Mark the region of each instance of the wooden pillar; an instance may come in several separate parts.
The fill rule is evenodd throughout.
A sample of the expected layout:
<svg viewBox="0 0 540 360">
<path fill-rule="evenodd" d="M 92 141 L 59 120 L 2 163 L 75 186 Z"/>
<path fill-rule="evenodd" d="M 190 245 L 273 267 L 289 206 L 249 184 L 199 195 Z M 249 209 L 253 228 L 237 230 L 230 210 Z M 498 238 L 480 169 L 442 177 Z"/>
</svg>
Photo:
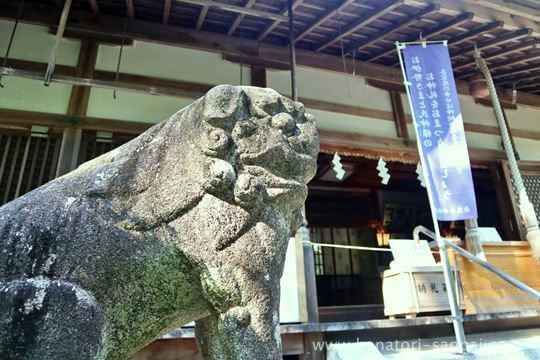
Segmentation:
<svg viewBox="0 0 540 360">
<path fill-rule="evenodd" d="M 390 100 L 391 100 L 392 110 L 396 128 L 397 135 L 399 138 L 410 139 L 408 131 L 406 118 L 400 92 L 395 90 L 389 90 Z"/>
<path fill-rule="evenodd" d="M 258 66 L 251 66 L 251 84 L 252 86 L 263 87 L 263 88 L 267 87 L 267 85 L 266 68 Z"/>
<path fill-rule="evenodd" d="M 74 127 L 65 127 L 63 134 L 56 173 L 56 177 L 63 175 L 75 169 L 77 165 L 80 144 L 81 140 L 82 130 Z M 99 46 L 98 43 L 85 40 L 82 40 L 75 75 L 78 77 L 91 78 L 95 68 Z M 86 116 L 91 88 L 86 86 L 73 86 L 69 103 L 67 115 L 72 116 L 73 123 L 76 123 L 78 118 Z"/>
</svg>

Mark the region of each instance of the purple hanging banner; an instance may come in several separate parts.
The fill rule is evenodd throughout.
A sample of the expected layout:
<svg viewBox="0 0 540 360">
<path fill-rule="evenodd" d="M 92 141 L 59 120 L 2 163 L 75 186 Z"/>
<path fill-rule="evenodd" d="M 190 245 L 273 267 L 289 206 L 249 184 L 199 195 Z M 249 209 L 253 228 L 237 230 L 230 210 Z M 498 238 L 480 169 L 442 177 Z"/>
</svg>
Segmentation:
<svg viewBox="0 0 540 360">
<path fill-rule="evenodd" d="M 410 90 L 409 95 L 416 126 L 418 139 L 423 155 L 425 167 L 429 177 L 426 185 L 430 187 L 436 213 L 438 219 L 446 221 L 470 219 L 477 218 L 477 210 L 469 157 L 467 147 L 462 116 L 458 100 L 454 78 L 447 46 L 442 43 L 432 44 L 415 45 L 403 44 L 403 53 L 405 68 Z"/>
</svg>

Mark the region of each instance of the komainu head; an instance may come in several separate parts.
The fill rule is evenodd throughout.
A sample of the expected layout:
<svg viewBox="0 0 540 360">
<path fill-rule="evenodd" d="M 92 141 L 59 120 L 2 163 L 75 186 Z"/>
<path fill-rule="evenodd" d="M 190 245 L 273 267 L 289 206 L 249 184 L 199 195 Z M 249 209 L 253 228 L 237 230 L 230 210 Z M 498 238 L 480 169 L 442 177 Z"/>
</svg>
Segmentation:
<svg viewBox="0 0 540 360">
<path fill-rule="evenodd" d="M 130 212 L 129 226 L 142 229 L 155 227 L 180 216 L 196 206 L 206 193 L 250 211 L 254 211 L 265 203 L 277 204 L 298 216 L 307 195 L 306 183 L 314 176 L 316 169 L 316 157 L 319 150 L 319 144 L 313 116 L 305 113 L 303 105 L 286 98 L 271 89 L 241 86 L 220 85 L 212 89 L 203 97 L 155 127 L 142 136 L 135 151 L 138 155 L 128 162 L 122 172 L 133 177 L 131 182 L 135 187 L 128 192 L 138 198 Z M 296 220 L 291 227 L 299 226 Z"/>
</svg>

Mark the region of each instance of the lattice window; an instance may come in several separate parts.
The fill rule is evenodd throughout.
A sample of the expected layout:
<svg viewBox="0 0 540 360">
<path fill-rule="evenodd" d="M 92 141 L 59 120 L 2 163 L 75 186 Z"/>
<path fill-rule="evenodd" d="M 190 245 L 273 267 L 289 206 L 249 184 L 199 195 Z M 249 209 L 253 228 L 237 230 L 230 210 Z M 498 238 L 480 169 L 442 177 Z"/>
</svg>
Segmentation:
<svg viewBox="0 0 540 360">
<path fill-rule="evenodd" d="M 0 136 L 0 203 L 3 204 L 34 189 L 54 178 L 56 169 L 61 140 L 61 134 L 54 133 L 38 136 L 33 136 L 27 132 L 18 132 L 3 130 Z"/>
<path fill-rule="evenodd" d="M 106 153 L 130 140 L 136 136 L 121 136 L 108 132 L 84 131 L 81 138 L 78 162 L 79 165 L 85 162 L 93 159 L 101 155 Z"/>
<path fill-rule="evenodd" d="M 7 129 L 1 129 L 0 134 L 0 204 L 6 203 L 38 187 L 55 178 L 62 137 L 61 132 L 30 133 L 30 131 L 22 131 Z M 133 136 L 115 136 L 111 133 L 103 133 L 92 131 L 84 131 L 81 140 L 78 164 L 88 161 L 117 147 L 130 140 Z"/>
<path fill-rule="evenodd" d="M 537 216 L 540 214 L 540 175 L 528 175 L 523 177 L 523 182 L 527 192 L 527 194 L 531 202 L 534 206 Z"/>
</svg>

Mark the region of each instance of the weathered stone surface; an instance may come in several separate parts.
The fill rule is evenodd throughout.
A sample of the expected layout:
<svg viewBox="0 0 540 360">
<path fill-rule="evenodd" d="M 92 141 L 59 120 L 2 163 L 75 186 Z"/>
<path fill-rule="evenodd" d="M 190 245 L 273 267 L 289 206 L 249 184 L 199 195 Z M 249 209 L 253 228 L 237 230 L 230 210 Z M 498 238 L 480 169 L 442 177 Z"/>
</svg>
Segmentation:
<svg viewBox="0 0 540 360">
<path fill-rule="evenodd" d="M 305 113 L 301 104 L 290 101 L 272 90 L 249 87 L 217 86 L 205 96 L 130 142 L 104 155 L 0 208 L 0 359 L 123 359 L 168 330 L 196 320 L 196 332 L 204 357 L 211 359 L 277 359 L 281 357 L 278 321 L 279 283 L 289 234 L 300 225 L 302 208 L 307 192 L 306 183 L 315 173 L 318 141 L 313 118 Z"/>
</svg>

